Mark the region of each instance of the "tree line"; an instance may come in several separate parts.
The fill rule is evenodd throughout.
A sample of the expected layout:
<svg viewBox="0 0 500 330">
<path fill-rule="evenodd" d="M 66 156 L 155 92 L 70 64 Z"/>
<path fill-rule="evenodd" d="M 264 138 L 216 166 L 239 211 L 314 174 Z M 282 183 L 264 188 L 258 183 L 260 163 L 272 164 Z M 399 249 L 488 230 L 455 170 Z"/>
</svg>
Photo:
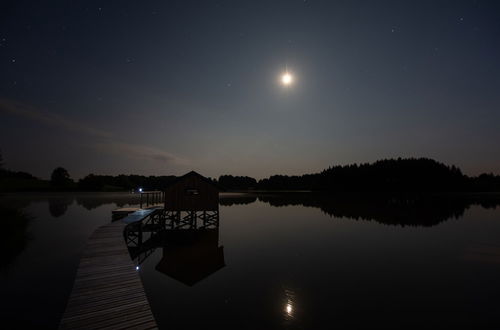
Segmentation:
<svg viewBox="0 0 500 330">
<path fill-rule="evenodd" d="M 500 176 L 492 174 L 483 174 L 471 177 L 463 174 L 461 170 L 455 166 L 449 166 L 428 158 L 400 158 L 396 159 L 385 159 L 370 163 L 332 166 L 319 173 L 298 176 L 274 175 L 258 181 L 248 177 L 235 177 L 228 175 L 219 177 L 219 184 L 231 190 L 296 190 L 342 192 L 446 192 L 473 191 L 500 191 Z"/>
<path fill-rule="evenodd" d="M 468 176 L 455 166 L 450 166 L 428 158 L 399 158 L 395 159 L 385 159 L 369 163 L 332 166 L 318 173 L 299 175 L 275 175 L 259 180 L 246 176 L 221 175 L 218 179 L 210 179 L 224 189 L 230 191 L 276 191 L 281 190 L 285 191 L 294 190 L 337 192 L 448 192 L 473 191 L 500 191 L 500 176 L 492 174 L 482 174 L 478 176 Z M 109 175 L 90 174 L 77 181 L 73 180 L 66 169 L 59 167 L 52 172 L 50 181 L 43 185 L 33 185 L 40 190 L 116 191 L 133 190 L 140 188 L 146 190 L 161 190 L 176 178 L 175 176 Z M 28 173 L 11 171 L 0 167 L 0 184 L 14 180 L 20 182 L 38 182 L 42 181 Z M 30 184 L 25 184 L 20 190 L 30 190 Z M 0 190 L 10 190 L 4 187 Z"/>
</svg>

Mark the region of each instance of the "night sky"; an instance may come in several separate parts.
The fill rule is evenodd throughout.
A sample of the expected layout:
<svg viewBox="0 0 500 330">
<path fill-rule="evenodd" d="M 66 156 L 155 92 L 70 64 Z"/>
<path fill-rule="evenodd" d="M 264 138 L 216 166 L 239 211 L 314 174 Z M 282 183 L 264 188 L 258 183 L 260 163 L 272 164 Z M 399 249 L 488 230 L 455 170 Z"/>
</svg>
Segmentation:
<svg viewBox="0 0 500 330">
<path fill-rule="evenodd" d="M 64 166 L 75 179 L 91 173 L 108 174 L 180 175 L 192 169 L 214 178 L 222 174 L 245 175 L 261 178 L 274 174 L 299 174 L 316 172 L 333 165 L 395 157 L 428 157 L 461 167 L 469 176 L 485 172 L 500 173 L 500 1 L 113 1 L 17 1 L 2 1 L 0 8 L 0 148 L 7 168 L 25 171 L 46 179 L 55 167 Z M 295 77 L 292 84 L 284 87 L 279 78 L 287 70 Z"/>
</svg>

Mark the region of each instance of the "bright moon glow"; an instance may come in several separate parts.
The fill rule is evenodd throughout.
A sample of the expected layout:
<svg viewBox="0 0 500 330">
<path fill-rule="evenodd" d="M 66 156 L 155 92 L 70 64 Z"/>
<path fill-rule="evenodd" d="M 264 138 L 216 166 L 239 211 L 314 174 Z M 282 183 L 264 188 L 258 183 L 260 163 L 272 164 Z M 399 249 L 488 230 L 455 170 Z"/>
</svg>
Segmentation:
<svg viewBox="0 0 500 330">
<path fill-rule="evenodd" d="M 292 75 L 287 72 L 286 73 L 282 75 L 281 79 L 282 83 L 286 86 L 286 85 L 290 85 L 292 83 L 293 79 Z"/>
</svg>

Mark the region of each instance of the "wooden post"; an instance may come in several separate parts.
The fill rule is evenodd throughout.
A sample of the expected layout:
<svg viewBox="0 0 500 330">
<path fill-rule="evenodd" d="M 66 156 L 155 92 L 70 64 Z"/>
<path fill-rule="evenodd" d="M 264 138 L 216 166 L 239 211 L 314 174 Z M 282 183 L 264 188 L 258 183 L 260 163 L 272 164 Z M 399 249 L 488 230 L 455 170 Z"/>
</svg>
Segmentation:
<svg viewBox="0 0 500 330">
<path fill-rule="evenodd" d="M 139 223 L 138 241 L 138 246 L 141 246 L 142 244 L 142 223 L 143 222 Z"/>
<path fill-rule="evenodd" d="M 162 212 L 159 216 L 160 222 L 160 226 L 161 230 L 165 230 L 166 228 L 165 223 L 166 225 L 166 216 L 164 212 L 165 211 L 159 211 Z"/>
</svg>

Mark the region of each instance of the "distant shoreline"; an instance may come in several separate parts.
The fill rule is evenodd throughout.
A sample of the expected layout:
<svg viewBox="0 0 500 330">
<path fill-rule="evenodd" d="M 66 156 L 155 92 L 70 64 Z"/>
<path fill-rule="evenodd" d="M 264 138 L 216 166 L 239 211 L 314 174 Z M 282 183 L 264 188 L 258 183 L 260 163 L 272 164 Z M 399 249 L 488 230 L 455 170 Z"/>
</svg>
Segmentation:
<svg viewBox="0 0 500 330">
<path fill-rule="evenodd" d="M 246 176 L 221 175 L 217 178 L 205 178 L 226 191 L 243 192 L 316 192 L 339 193 L 417 193 L 444 192 L 449 193 L 500 192 L 500 176 L 489 173 L 484 173 L 473 177 L 463 174 L 459 168 L 447 165 L 428 158 L 399 158 L 395 159 L 385 159 L 370 163 L 333 166 L 317 173 L 298 175 L 275 175 L 259 180 Z M 29 173 L 0 169 L 0 190 L 5 192 L 52 191 L 62 192 L 67 191 L 99 191 L 104 192 L 161 190 L 177 179 L 177 176 L 109 175 L 100 175 L 90 174 L 75 182 L 66 169 L 59 167 L 52 172 L 51 181 L 38 179 Z"/>
</svg>

